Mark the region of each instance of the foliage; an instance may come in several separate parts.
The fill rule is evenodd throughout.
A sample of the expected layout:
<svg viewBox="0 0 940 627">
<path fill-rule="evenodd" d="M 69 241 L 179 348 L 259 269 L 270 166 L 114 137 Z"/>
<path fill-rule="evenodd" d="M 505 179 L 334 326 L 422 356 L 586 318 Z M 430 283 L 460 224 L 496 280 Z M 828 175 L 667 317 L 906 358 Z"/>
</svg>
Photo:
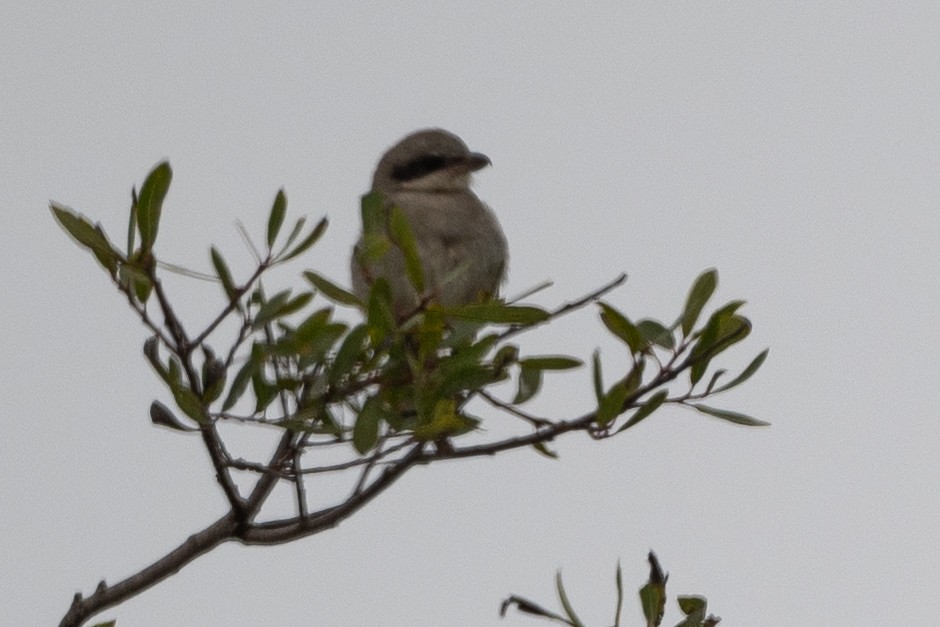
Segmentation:
<svg viewBox="0 0 940 627">
<path fill-rule="evenodd" d="M 524 446 L 554 457 L 547 443 L 564 433 L 581 430 L 596 439 L 606 439 L 631 428 L 666 404 L 685 406 L 726 421 L 751 426 L 767 424 L 743 414 L 705 405 L 700 401 L 741 384 L 757 371 L 768 354 L 765 349 L 738 375 L 725 383 L 725 370 L 711 370 L 713 359 L 749 334 L 751 323 L 739 313 L 743 301 L 733 301 L 701 317 L 717 285 L 717 271 L 708 269 L 694 283 L 676 321 L 669 325 L 649 318 L 635 322 L 601 297 L 624 282 L 624 275 L 579 300 L 553 308 L 494 301 L 444 309 L 429 295 L 409 316 L 393 316 L 388 283 L 377 280 L 366 302 L 313 269 L 303 272 L 308 289 L 264 290 L 262 278 L 270 269 L 296 259 L 317 243 L 328 225 L 324 218 L 310 228 L 302 216 L 284 236 L 288 200 L 282 190 L 274 198 L 256 268 L 246 279 L 236 281 L 221 251 L 211 246 L 209 260 L 224 300 L 217 315 L 196 332 L 177 315 L 162 281 L 164 265 L 157 257 L 158 230 L 173 173 L 167 162 L 155 167 L 132 197 L 126 248 L 118 249 L 100 225 L 57 203 L 51 205 L 55 219 L 78 243 L 91 252 L 150 333 L 142 351 L 174 399 L 175 409 L 155 400 L 149 410 L 153 424 L 201 437 L 231 511 L 143 571 L 111 587 L 102 582 L 90 597 L 76 596 L 62 625 L 81 625 L 84 619 L 143 590 L 220 543 L 233 540 L 248 544 L 277 544 L 320 532 L 353 514 L 413 466 L 445 459 L 482 456 Z M 586 307 L 597 306 L 603 326 L 628 349 L 628 367 L 605 380 L 596 351 L 590 369 L 597 404 L 575 418 L 533 416 L 521 407 L 540 392 L 548 374 L 580 367 L 580 359 L 562 355 L 527 355 L 513 340 L 524 332 Z M 367 254 L 380 254 L 396 245 L 403 251 L 410 280 L 419 289 L 424 281 L 410 228 L 397 211 L 385 214 L 372 193 L 362 199 Z M 279 431 L 281 440 L 269 459 L 234 459 L 226 451 L 218 426 L 229 421 Z M 352 492 L 344 499 L 310 512 L 304 482 L 322 473 L 352 473 Z M 468 404 L 474 398 L 519 420 L 517 434 L 491 440 L 477 428 L 483 419 L 471 413 Z M 276 482 L 290 481 L 296 494 L 296 516 L 260 523 L 255 520 Z M 361 308 L 365 320 L 352 326 L 333 317 L 337 306 Z M 305 451 L 335 450 L 336 463 L 318 466 L 305 464 Z M 244 494 L 231 477 L 236 470 L 256 472 L 256 484 Z M 511 399 L 503 399 L 490 388 L 508 380 L 514 384 Z M 685 379 L 678 392 L 669 385 Z"/>
<path fill-rule="evenodd" d="M 651 550 L 647 557 L 650 564 L 650 575 L 648 580 L 638 591 L 646 627 L 660 627 L 664 617 L 666 601 L 666 583 L 668 579 L 668 573 L 664 573 L 655 554 Z M 563 585 L 560 571 L 556 575 L 556 589 L 563 614 L 553 612 L 527 599 L 514 595 L 503 601 L 499 615 L 504 616 L 509 608 L 514 606 L 519 612 L 547 619 L 573 627 L 586 627 L 574 611 Z M 674 627 L 715 627 L 721 619 L 707 613 L 707 602 L 704 597 L 696 595 L 678 596 L 676 600 L 685 618 Z M 616 606 L 614 614 L 614 627 L 620 627 L 623 607 L 623 587 L 621 567 L 618 563 L 615 577 L 616 591 Z"/>
</svg>

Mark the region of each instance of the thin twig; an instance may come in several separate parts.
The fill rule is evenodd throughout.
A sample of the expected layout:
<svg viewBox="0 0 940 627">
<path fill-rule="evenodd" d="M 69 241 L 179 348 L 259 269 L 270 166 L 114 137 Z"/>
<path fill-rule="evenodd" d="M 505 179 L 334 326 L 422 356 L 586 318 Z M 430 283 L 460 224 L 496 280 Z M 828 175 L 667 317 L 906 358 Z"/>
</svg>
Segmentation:
<svg viewBox="0 0 940 627">
<path fill-rule="evenodd" d="M 496 398 L 484 390 L 480 389 L 477 394 L 493 405 L 528 422 L 537 428 L 547 426 L 554 424 L 551 420 L 535 417 L 501 400 Z"/>
</svg>

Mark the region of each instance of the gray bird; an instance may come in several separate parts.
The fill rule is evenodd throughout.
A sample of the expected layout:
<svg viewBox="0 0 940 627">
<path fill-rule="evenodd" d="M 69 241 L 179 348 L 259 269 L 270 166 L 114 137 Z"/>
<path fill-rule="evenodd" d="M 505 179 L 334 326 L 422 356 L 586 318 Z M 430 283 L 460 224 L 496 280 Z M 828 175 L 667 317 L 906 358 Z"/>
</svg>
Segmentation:
<svg viewBox="0 0 940 627">
<path fill-rule="evenodd" d="M 413 233 L 424 275 L 425 293 L 418 294 L 407 277 L 403 253 L 395 246 L 379 259 L 364 260 L 360 253 L 363 241 L 361 236 L 353 252 L 351 264 L 353 290 L 360 299 L 367 300 L 371 283 L 380 276 L 390 283 L 393 309 L 399 318 L 413 312 L 424 302 L 431 301 L 447 306 L 467 304 L 496 296 L 506 271 L 508 253 L 506 240 L 493 212 L 470 189 L 471 174 L 491 163 L 487 156 L 470 151 L 460 137 L 441 129 L 427 129 L 412 133 L 388 150 L 379 161 L 373 177 L 372 190 L 382 192 L 387 208 L 398 206 L 407 220 Z"/>
</svg>

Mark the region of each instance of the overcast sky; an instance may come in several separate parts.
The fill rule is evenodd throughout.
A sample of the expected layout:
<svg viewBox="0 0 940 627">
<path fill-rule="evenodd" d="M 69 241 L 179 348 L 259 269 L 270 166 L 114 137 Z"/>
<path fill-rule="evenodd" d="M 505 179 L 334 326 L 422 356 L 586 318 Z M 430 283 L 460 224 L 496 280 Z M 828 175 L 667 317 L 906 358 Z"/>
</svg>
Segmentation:
<svg viewBox="0 0 940 627">
<path fill-rule="evenodd" d="M 0 623 L 57 625 L 73 594 L 138 571 L 225 512 L 200 439 L 150 426 L 148 404 L 167 395 L 140 352 L 147 334 L 90 256 L 65 237 L 46 209 L 52 198 L 101 221 L 120 242 L 131 190 L 159 160 L 169 157 L 175 172 L 156 250 L 164 259 L 208 271 L 208 246 L 216 243 L 243 277 L 252 264 L 234 226 L 239 219 L 259 237 L 276 190 L 286 188 L 289 216 L 329 216 L 332 226 L 320 244 L 277 280 L 296 287 L 306 266 L 347 283 L 347 256 L 358 229 L 358 199 L 381 152 L 409 131 L 433 125 L 453 130 L 494 162 L 476 177 L 476 190 L 498 215 L 511 246 L 510 294 L 551 278 L 556 285 L 534 299 L 550 307 L 586 293 L 625 270 L 631 279 L 608 299 L 634 318 L 674 319 L 696 274 L 711 266 L 721 273 L 716 303 L 743 297 L 755 331 L 721 363 L 739 369 L 766 346 L 771 356 L 757 377 L 714 403 L 774 422 L 767 430 L 745 429 L 680 409 L 667 408 L 625 435 L 598 444 L 577 433 L 557 441 L 557 462 L 526 451 L 417 469 L 336 530 L 276 548 L 224 545 L 138 597 L 99 616 L 123 627 L 295 625 L 539 625 L 521 614 L 498 619 L 499 601 L 514 592 L 555 607 L 552 576 L 561 567 L 572 601 L 590 626 L 610 625 L 618 558 L 629 590 L 625 624 L 641 624 L 635 591 L 647 576 L 646 552 L 653 547 L 670 573 L 669 593 L 703 593 L 724 626 L 926 624 L 940 612 L 938 352 L 940 200 L 940 4 L 930 2 L 668 3 L 597 2 L 351 3 L 6 3 L 0 13 L 0 232 L 3 434 L 0 438 Z M 563 352 L 586 358 L 599 346 L 611 373 L 625 356 L 590 310 L 520 342 L 528 353 Z M 552 376 L 531 411 L 562 419 L 593 408 L 589 371 Z M 194 327 L 223 304 L 220 289 L 173 279 L 171 296 Z M 670 600 L 668 623 L 680 620 Z"/>
</svg>

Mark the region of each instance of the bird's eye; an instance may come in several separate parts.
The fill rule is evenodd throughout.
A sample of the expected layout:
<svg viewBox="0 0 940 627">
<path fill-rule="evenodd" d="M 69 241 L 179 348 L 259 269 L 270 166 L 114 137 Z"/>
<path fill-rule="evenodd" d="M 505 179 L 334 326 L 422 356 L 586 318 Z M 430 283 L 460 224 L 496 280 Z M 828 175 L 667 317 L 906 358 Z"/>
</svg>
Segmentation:
<svg viewBox="0 0 940 627">
<path fill-rule="evenodd" d="M 446 157 L 439 155 L 427 154 L 416 158 L 404 164 L 394 167 L 392 170 L 391 177 L 399 181 L 407 181 L 416 179 L 443 168 L 449 163 Z"/>
</svg>

